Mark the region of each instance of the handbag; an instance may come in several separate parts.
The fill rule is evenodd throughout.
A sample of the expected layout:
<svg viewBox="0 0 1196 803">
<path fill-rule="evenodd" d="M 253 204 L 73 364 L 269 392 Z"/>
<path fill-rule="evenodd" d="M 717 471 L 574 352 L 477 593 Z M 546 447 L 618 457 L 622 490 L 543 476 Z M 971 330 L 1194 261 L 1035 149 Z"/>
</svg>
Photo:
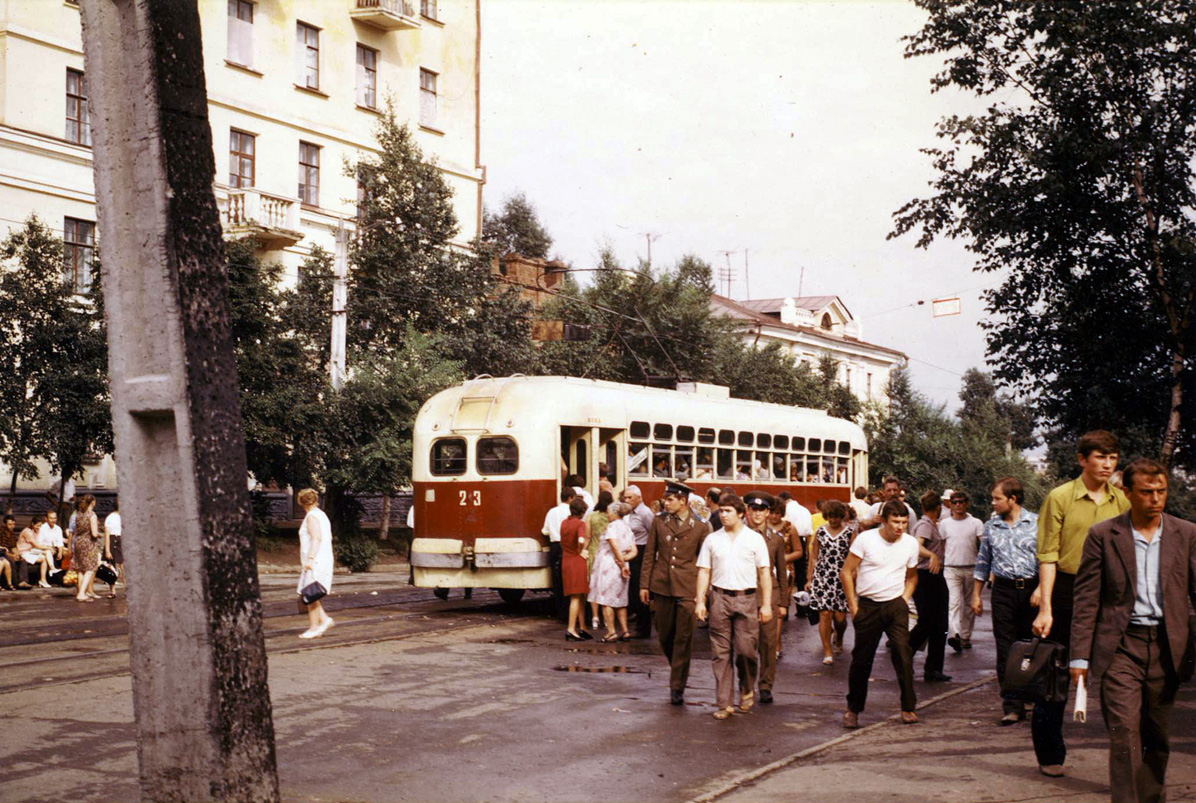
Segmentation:
<svg viewBox="0 0 1196 803">
<path fill-rule="evenodd" d="M 1037 638 L 1015 642 L 1011 645 L 1005 668 L 1004 678 L 1002 684 L 1002 696 L 1006 699 L 1037 703 L 1066 703 L 1070 682 L 1066 646 L 1058 642 Z"/>
<path fill-rule="evenodd" d="M 114 585 L 118 578 L 118 574 L 113 566 L 103 561 L 97 569 L 96 574 L 97 579 L 109 585 Z"/>
<path fill-rule="evenodd" d="M 300 597 L 305 604 L 310 604 L 319 600 L 327 595 L 328 591 L 323 585 L 313 578 L 310 583 L 301 586 Z M 308 573 L 305 571 L 301 577 L 301 583 L 303 578 L 307 577 Z"/>
</svg>

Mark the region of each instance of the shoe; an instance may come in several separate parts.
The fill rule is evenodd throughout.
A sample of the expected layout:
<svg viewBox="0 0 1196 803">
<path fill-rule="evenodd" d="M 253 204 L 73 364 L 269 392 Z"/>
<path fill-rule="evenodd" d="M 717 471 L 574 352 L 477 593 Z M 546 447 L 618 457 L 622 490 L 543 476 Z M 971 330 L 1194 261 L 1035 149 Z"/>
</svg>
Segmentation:
<svg viewBox="0 0 1196 803">
<path fill-rule="evenodd" d="M 670 692 L 670 705 L 679 706 L 684 704 L 683 690 L 673 689 Z"/>
<path fill-rule="evenodd" d="M 754 691 L 747 691 L 742 694 L 739 706 L 740 712 L 745 713 L 751 710 L 755 702 L 754 695 Z"/>
<path fill-rule="evenodd" d="M 728 707 L 720 709 L 714 712 L 713 717 L 717 720 L 723 721 L 728 719 L 733 715 L 734 711 L 733 707 L 728 706 Z"/>
<path fill-rule="evenodd" d="M 593 640 L 594 636 L 589 632 L 582 629 L 579 634 L 581 640 Z"/>
<path fill-rule="evenodd" d="M 22 591 L 31 589 L 32 587 L 29 583 L 19 583 L 15 588 Z"/>
<path fill-rule="evenodd" d="M 618 641 L 619 639 L 618 635 L 614 633 L 611 633 L 598 640 L 601 643 L 613 643 Z"/>
<path fill-rule="evenodd" d="M 573 633 L 567 630 L 565 635 L 566 641 L 582 641 L 584 640 L 581 636 L 573 634 Z"/>
<path fill-rule="evenodd" d="M 999 725 L 1006 726 L 1016 724 L 1021 721 L 1022 717 L 1016 712 L 1008 712 L 1003 715 L 999 722 Z"/>
<path fill-rule="evenodd" d="M 832 656 L 840 656 L 843 652 L 843 648 L 842 643 L 832 644 Z"/>
<path fill-rule="evenodd" d="M 629 631 L 620 635 L 618 641 L 624 642 L 632 640 L 633 636 Z"/>
<path fill-rule="evenodd" d="M 970 638 L 961 638 L 963 649 L 968 650 L 972 649 L 972 643 Z"/>
<path fill-rule="evenodd" d="M 963 644 L 959 636 L 952 636 L 947 639 L 947 643 L 953 650 L 957 654 L 961 653 L 963 649 Z"/>
<path fill-rule="evenodd" d="M 924 682 L 946 682 L 951 681 L 952 677 L 941 672 L 926 672 L 924 676 Z"/>
<path fill-rule="evenodd" d="M 313 628 L 310 628 L 306 631 L 305 631 L 299 635 L 299 639 L 310 639 L 315 638 L 317 634 Z"/>
<path fill-rule="evenodd" d="M 1050 777 L 1063 777 L 1065 774 L 1065 767 L 1061 764 L 1057 764 L 1055 765 L 1039 765 L 1039 771 L 1044 775 Z"/>
<path fill-rule="evenodd" d="M 761 705 L 766 705 L 774 703 L 772 692 L 769 690 L 761 690 L 759 697 L 760 697 L 759 701 Z"/>
<path fill-rule="evenodd" d="M 593 616 L 591 624 L 593 629 L 598 629 L 600 626 L 599 618 Z"/>
<path fill-rule="evenodd" d="M 314 636 L 318 636 L 322 635 L 335 624 L 335 620 L 331 618 L 326 618 L 323 622 L 314 628 Z"/>
<path fill-rule="evenodd" d="M 919 723 L 919 719 L 915 712 L 911 711 L 901 711 L 901 723 L 906 725 L 917 724 Z"/>
<path fill-rule="evenodd" d="M 856 712 L 846 711 L 843 716 L 843 727 L 846 729 L 857 729 L 860 727 L 858 719 L 858 715 Z"/>
<path fill-rule="evenodd" d="M 448 600 L 449 591 L 447 588 L 434 588 L 434 595 L 441 600 L 444 601 Z"/>
<path fill-rule="evenodd" d="M 821 662 L 825 665 L 832 665 L 834 662 L 834 656 L 825 656 Z"/>
<path fill-rule="evenodd" d="M 38 586 L 42 588 L 51 588 L 51 585 L 47 582 L 43 580 L 42 580 L 38 582 Z"/>
<path fill-rule="evenodd" d="M 86 603 L 94 603 L 96 599 L 89 597 L 80 597 L 76 596 L 75 598 L 77 602 Z"/>
</svg>

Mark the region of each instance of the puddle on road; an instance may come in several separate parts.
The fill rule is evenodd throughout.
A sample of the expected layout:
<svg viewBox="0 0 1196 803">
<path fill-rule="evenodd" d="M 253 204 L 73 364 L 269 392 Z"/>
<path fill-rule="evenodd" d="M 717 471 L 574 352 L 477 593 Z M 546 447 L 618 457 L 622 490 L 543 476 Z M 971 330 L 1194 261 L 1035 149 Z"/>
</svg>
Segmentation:
<svg viewBox="0 0 1196 803">
<path fill-rule="evenodd" d="M 596 647 L 592 648 L 580 647 L 566 648 L 566 651 L 572 653 L 582 653 L 596 655 L 618 655 L 641 656 L 652 655 L 654 654 L 651 648 L 610 648 Z"/>
<path fill-rule="evenodd" d="M 584 666 L 574 664 L 570 665 L 558 665 L 553 667 L 554 671 L 577 673 L 604 673 L 627 674 L 645 674 L 644 670 L 621 665 L 615 666 Z"/>
<path fill-rule="evenodd" d="M 534 640 L 522 638 L 499 638 L 485 642 L 491 644 L 529 644 L 534 643 Z"/>
</svg>

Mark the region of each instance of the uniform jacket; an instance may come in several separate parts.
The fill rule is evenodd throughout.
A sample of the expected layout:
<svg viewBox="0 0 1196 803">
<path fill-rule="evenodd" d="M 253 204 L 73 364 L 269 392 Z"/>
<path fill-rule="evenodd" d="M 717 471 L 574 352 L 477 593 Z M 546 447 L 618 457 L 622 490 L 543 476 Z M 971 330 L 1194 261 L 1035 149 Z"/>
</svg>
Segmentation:
<svg viewBox="0 0 1196 803">
<path fill-rule="evenodd" d="M 776 530 L 766 526 L 763 533 L 768 549 L 772 575 L 772 598 L 771 603 L 774 608 L 788 607 L 790 592 L 788 588 L 788 568 L 785 557 L 787 553 L 787 546 L 786 539 Z"/>
<path fill-rule="evenodd" d="M 698 570 L 696 563 L 700 548 L 707 535 L 711 532 L 709 524 L 699 520 L 691 514 L 684 524 L 671 514 L 661 513 L 654 518 L 644 550 L 644 557 L 641 571 L 641 588 L 658 595 L 695 599 Z"/>
<path fill-rule="evenodd" d="M 1135 602 L 1137 581 L 1136 559 L 1130 512 L 1096 524 L 1089 530 L 1074 587 L 1074 608 L 1070 649 L 1072 658 L 1088 660 L 1091 674 L 1099 677 L 1109 665 L 1128 627 Z M 1192 634 L 1189 618 L 1189 602 L 1196 604 L 1196 525 L 1164 513 L 1162 519 L 1159 576 L 1163 602 L 1163 622 L 1176 672 L 1183 681 L 1191 677 Z"/>
</svg>

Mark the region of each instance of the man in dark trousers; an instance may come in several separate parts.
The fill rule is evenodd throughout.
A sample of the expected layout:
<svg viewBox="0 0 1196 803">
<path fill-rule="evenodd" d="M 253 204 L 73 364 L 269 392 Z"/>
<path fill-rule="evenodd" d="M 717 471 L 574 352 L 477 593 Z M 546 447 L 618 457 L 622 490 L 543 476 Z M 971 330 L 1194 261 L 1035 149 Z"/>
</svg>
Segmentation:
<svg viewBox="0 0 1196 803">
<path fill-rule="evenodd" d="M 768 550 L 772 583 L 771 604 L 773 608 L 773 620 L 759 623 L 758 646 L 759 676 L 759 702 L 765 705 L 773 703 L 772 691 L 776 676 L 781 627 L 787 611 L 791 593 L 788 586 L 787 542 L 769 523 L 769 516 L 774 506 L 784 510 L 783 502 L 764 491 L 751 491 L 744 496 L 748 526 L 764 538 Z M 741 692 L 749 694 L 754 690 L 745 685 L 750 679 L 740 676 Z"/>
<path fill-rule="evenodd" d="M 1168 494 L 1168 471 L 1154 460 L 1138 459 L 1125 468 L 1123 482 L 1131 511 L 1095 525 L 1089 531 L 1074 585 L 1070 667 L 1073 679 L 1101 677 L 1100 705 L 1110 739 L 1110 783 L 1113 803 L 1150 803 L 1165 800 L 1165 773 L 1169 756 L 1169 722 L 1178 684 L 1191 676 L 1190 657 L 1184 666 L 1190 642 L 1189 604 L 1196 605 L 1196 525 L 1164 513 Z"/>
<path fill-rule="evenodd" d="M 936 491 L 927 491 L 919 500 L 924 514 L 913 527 L 912 534 L 919 543 L 918 583 L 913 598 L 918 614 L 918 623 L 909 633 L 910 652 L 917 653 L 925 644 L 927 652 L 924 668 L 924 680 L 929 683 L 950 681 L 951 677 L 943 673 L 945 650 L 948 634 L 949 590 L 942 572 L 942 564 L 945 542 L 937 523 L 942 507 L 941 498 Z"/>
<path fill-rule="evenodd" d="M 691 489 L 680 483 L 668 482 L 662 502 L 665 510 L 654 518 L 644 550 L 639 596 L 643 605 L 652 604 L 659 641 L 671 668 L 670 681 L 671 700 L 672 705 L 682 705 L 689 672 L 695 625 L 695 600 L 698 572 L 697 559 L 702 543 L 711 531 L 709 525 L 693 516 L 687 503 Z"/>
</svg>

